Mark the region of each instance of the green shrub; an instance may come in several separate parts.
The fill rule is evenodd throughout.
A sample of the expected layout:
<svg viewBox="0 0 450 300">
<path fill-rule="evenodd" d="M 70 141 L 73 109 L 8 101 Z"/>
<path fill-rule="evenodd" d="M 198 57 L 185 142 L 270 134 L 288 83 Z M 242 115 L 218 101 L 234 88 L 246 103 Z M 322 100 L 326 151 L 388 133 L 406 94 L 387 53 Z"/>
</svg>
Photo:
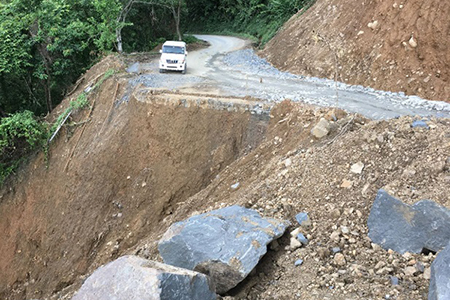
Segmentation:
<svg viewBox="0 0 450 300">
<path fill-rule="evenodd" d="M 194 36 L 190 35 L 186 35 L 183 38 L 183 40 L 186 44 L 190 44 L 195 43 L 201 41 Z"/>
<path fill-rule="evenodd" d="M 0 183 L 3 183 L 6 177 L 10 175 L 25 158 L 35 149 L 43 145 L 46 139 L 45 128 L 40 122 L 35 119 L 34 114 L 30 111 L 23 111 L 2 119 L 0 123 Z"/>
</svg>

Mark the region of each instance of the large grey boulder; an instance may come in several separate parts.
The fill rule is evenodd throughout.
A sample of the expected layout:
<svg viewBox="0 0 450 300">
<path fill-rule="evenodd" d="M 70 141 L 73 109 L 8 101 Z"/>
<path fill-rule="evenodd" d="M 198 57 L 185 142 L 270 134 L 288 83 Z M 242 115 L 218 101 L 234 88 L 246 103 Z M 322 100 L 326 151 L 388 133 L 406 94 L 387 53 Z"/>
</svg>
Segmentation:
<svg viewBox="0 0 450 300">
<path fill-rule="evenodd" d="M 429 291 L 428 300 L 450 300 L 450 242 L 446 248 L 439 253 L 434 261 L 431 266 L 431 271 L 430 286 Z"/>
<path fill-rule="evenodd" d="M 450 210 L 429 200 L 423 200 L 418 202 L 413 205 L 408 205 L 393 197 L 383 190 L 379 190 L 370 213 L 368 221 L 369 236 L 373 242 L 379 244 L 385 249 L 391 249 L 403 254 L 404 252 L 419 253 L 426 249 L 436 252 L 444 248 L 450 240 Z"/>
<path fill-rule="evenodd" d="M 216 292 L 222 294 L 234 287 L 248 275 L 267 251 L 267 244 L 283 235 L 290 222 L 262 218 L 256 211 L 237 206 L 232 206 L 192 217 L 184 221 L 172 225 L 167 231 L 159 242 L 159 251 L 165 263 L 179 267 L 198 271 L 210 276 L 216 287 Z"/>
<path fill-rule="evenodd" d="M 124 256 L 112 262 L 97 269 L 84 283 L 80 289 L 71 300 L 195 300 L 214 300 L 218 296 L 213 292 L 214 288 L 210 283 L 209 279 L 203 274 L 151 261 L 134 256 Z"/>
</svg>

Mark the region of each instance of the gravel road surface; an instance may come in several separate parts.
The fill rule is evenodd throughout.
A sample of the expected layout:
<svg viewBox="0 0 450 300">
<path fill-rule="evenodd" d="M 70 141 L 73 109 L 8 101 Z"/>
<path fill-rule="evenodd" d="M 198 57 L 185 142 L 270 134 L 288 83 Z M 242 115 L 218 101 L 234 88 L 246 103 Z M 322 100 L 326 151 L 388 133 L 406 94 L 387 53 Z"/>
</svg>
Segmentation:
<svg viewBox="0 0 450 300">
<path fill-rule="evenodd" d="M 189 53 L 187 75 L 176 73 L 159 74 L 157 61 L 140 66 L 135 64 L 129 67 L 129 72 L 141 73 L 129 82 L 133 87 L 139 84 L 149 87 L 162 88 L 190 92 L 242 97 L 248 96 L 257 98 L 270 102 L 277 102 L 286 99 L 322 106 L 332 106 L 341 108 L 349 112 L 356 112 L 373 119 L 386 119 L 393 118 L 403 115 L 416 115 L 424 117 L 430 116 L 450 118 L 450 104 L 442 102 L 425 100 L 415 96 L 407 96 L 402 93 L 395 93 L 375 90 L 367 87 L 349 85 L 331 80 L 299 76 L 279 71 L 263 59 L 257 56 L 250 46 L 248 41 L 234 37 L 203 35 L 195 36 L 210 43 L 210 47 Z"/>
</svg>

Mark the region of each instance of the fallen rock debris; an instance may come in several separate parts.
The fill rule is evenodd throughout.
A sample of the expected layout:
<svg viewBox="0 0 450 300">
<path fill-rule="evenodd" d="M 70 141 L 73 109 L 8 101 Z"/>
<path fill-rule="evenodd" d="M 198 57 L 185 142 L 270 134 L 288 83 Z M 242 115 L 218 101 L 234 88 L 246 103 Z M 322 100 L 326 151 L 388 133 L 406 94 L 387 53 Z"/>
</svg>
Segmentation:
<svg viewBox="0 0 450 300">
<path fill-rule="evenodd" d="M 450 210 L 432 201 L 424 200 L 418 202 L 411 206 L 403 203 L 399 200 L 391 196 L 384 190 L 379 190 L 368 219 L 369 236 L 373 242 L 379 244 L 386 250 L 391 249 L 402 254 L 406 252 L 419 253 L 423 251 L 431 251 L 436 252 L 444 248 L 450 240 Z"/>
<path fill-rule="evenodd" d="M 208 213 L 194 216 L 184 221 L 173 224 L 166 232 L 159 242 L 158 249 L 165 263 L 175 266 L 201 272 L 210 276 L 216 287 L 217 293 L 222 294 L 234 287 L 245 278 L 254 268 L 262 257 L 267 251 L 267 245 L 281 236 L 285 231 L 290 222 L 272 219 L 262 218 L 256 211 L 238 206 L 231 206 L 221 209 L 212 211 Z M 300 242 L 294 238 L 300 246 Z"/>
<path fill-rule="evenodd" d="M 209 279 L 206 275 L 192 271 L 171 266 L 151 261 L 135 256 L 124 256 L 99 268 L 87 279 L 80 289 L 71 300 L 140 300 L 144 299 L 155 300 L 214 300 L 218 297 L 214 292 L 214 288 Z"/>
</svg>

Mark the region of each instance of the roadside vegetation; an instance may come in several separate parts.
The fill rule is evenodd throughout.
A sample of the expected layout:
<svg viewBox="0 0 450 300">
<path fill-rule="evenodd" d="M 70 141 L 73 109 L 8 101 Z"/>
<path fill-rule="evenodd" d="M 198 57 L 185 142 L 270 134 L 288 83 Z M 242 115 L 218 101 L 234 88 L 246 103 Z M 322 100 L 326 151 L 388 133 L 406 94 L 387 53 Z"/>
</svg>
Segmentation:
<svg viewBox="0 0 450 300">
<path fill-rule="evenodd" d="M 68 110 L 59 117 L 55 124 L 43 124 L 44 116 L 50 113 L 70 91 L 78 78 L 82 74 L 106 54 L 116 52 L 149 51 L 168 39 L 183 40 L 187 42 L 195 42 L 195 38 L 191 36 L 183 37 L 183 32 L 188 31 L 229 34 L 235 34 L 252 38 L 262 45 L 272 37 L 287 19 L 304 7 L 308 6 L 315 0 L 261 0 L 241 1 L 219 0 L 94 0 L 90 1 L 78 0 L 0 0 L 0 120 L 1 132 L 0 183 L 11 173 L 20 162 L 34 150 L 45 144 L 47 139 L 55 133 L 63 120 L 70 116 Z M 70 109 L 88 106 L 87 100 L 81 97 Z"/>
</svg>

